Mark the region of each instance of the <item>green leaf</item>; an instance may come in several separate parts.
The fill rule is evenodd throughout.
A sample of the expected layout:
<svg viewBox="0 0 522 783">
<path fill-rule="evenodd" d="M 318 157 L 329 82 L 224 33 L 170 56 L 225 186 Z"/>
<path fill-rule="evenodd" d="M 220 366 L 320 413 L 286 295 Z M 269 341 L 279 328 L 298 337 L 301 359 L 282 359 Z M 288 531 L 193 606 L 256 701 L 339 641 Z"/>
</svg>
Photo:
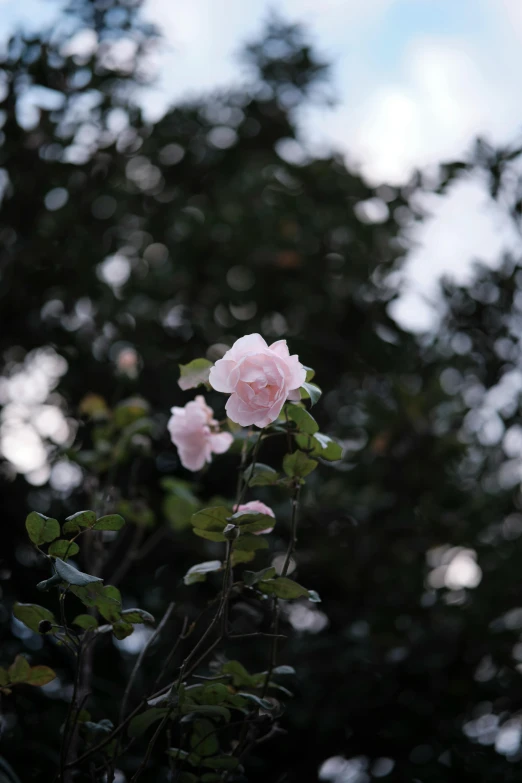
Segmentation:
<svg viewBox="0 0 522 783">
<path fill-rule="evenodd" d="M 315 440 L 320 444 L 321 450 L 317 452 L 317 455 L 323 459 L 330 461 L 335 461 L 341 459 L 343 454 L 343 449 L 341 445 L 327 435 L 318 432 L 315 436 Z"/>
<path fill-rule="evenodd" d="M 114 622 L 112 628 L 115 637 L 119 640 L 121 640 L 131 635 L 134 631 L 134 627 L 131 623 L 119 620 Z"/>
<path fill-rule="evenodd" d="M 0 687 L 7 686 L 9 681 L 7 671 L 4 667 L 0 667 Z"/>
<path fill-rule="evenodd" d="M 193 533 L 199 537 L 215 542 L 226 542 L 226 537 L 221 533 L 216 532 L 197 528 L 193 528 Z"/>
<path fill-rule="evenodd" d="M 272 671 L 272 675 L 295 675 L 296 671 L 293 666 L 285 665 L 281 665 L 276 667 Z"/>
<path fill-rule="evenodd" d="M 92 529 L 95 530 L 118 531 L 125 525 L 125 521 L 121 515 L 117 514 L 112 514 L 101 517 L 97 520 Z"/>
<path fill-rule="evenodd" d="M 218 770 L 235 770 L 239 765 L 239 759 L 236 757 L 228 755 L 223 755 L 219 756 L 215 756 L 211 758 L 204 758 L 201 762 L 201 766 Z M 219 780 L 223 779 L 219 775 L 214 779 Z"/>
<path fill-rule="evenodd" d="M 106 735 L 111 733 L 114 728 L 113 722 L 108 719 L 103 719 L 98 722 L 96 722 L 89 720 L 84 721 L 83 726 L 90 734 L 97 735 Z"/>
<path fill-rule="evenodd" d="M 267 710 L 273 710 L 273 704 L 269 701 L 258 696 L 254 694 L 243 692 L 239 692 L 238 695 L 247 700 L 255 704 L 262 709 Z"/>
<path fill-rule="evenodd" d="M 36 588 L 40 591 L 48 591 L 51 587 L 56 586 L 62 582 L 61 578 L 56 572 L 53 576 L 46 580 L 40 581 L 42 582 L 37 583 Z"/>
<path fill-rule="evenodd" d="M 142 623 L 149 624 L 154 624 L 155 618 L 148 612 L 142 609 L 136 608 L 122 610 L 121 615 L 122 619 L 130 623 L 138 624 Z"/>
<path fill-rule="evenodd" d="M 186 703 L 181 707 L 181 712 L 185 715 L 193 713 L 207 715 L 210 717 L 219 717 L 228 722 L 231 716 L 229 710 L 223 706 L 213 705 L 202 705 L 191 703 Z"/>
<path fill-rule="evenodd" d="M 276 569 L 273 567 L 268 567 L 257 572 L 249 571 L 243 571 L 243 578 L 244 584 L 248 586 L 252 586 L 263 580 L 269 579 L 273 578 L 276 574 Z"/>
<path fill-rule="evenodd" d="M 60 526 L 57 520 L 51 518 L 46 520 L 43 533 L 44 542 L 48 543 L 52 541 L 57 538 L 60 534 Z"/>
<path fill-rule="evenodd" d="M 245 533 L 241 529 L 241 535 L 234 542 L 232 549 L 232 562 L 234 566 L 238 563 L 248 563 L 253 560 L 258 549 L 268 549 L 268 541 L 264 536 L 254 535 L 251 533 Z"/>
<path fill-rule="evenodd" d="M 186 760 L 190 754 L 189 752 L 178 748 L 169 748 L 166 753 L 173 758 L 179 760 Z"/>
<path fill-rule="evenodd" d="M 314 590 L 309 590 L 308 592 L 308 596 L 309 600 L 315 603 L 320 603 L 321 599 L 318 593 Z"/>
<path fill-rule="evenodd" d="M 243 477 L 249 486 L 264 486 L 273 485 L 277 483 L 279 477 L 279 473 L 271 467 L 262 463 L 255 463 L 252 470 L 252 466 L 248 467 L 243 473 Z"/>
<path fill-rule="evenodd" d="M 149 411 L 149 405 L 143 398 L 137 396 L 121 401 L 116 407 L 114 411 L 114 424 L 120 430 L 128 427 L 146 416 Z"/>
<path fill-rule="evenodd" d="M 107 585 L 103 587 L 103 593 L 104 597 L 108 598 L 121 604 L 121 594 L 120 590 L 116 587 L 112 585 Z"/>
<path fill-rule="evenodd" d="M 199 697 L 202 704 L 217 705 L 221 704 L 227 700 L 230 694 L 227 686 L 221 683 L 211 683 L 203 688 Z"/>
<path fill-rule="evenodd" d="M 250 562 L 255 559 L 255 551 L 237 550 L 233 550 L 231 557 L 231 563 L 232 567 L 242 563 L 246 563 Z"/>
<path fill-rule="evenodd" d="M 163 718 L 168 714 L 170 708 L 151 708 L 134 717 L 129 723 L 128 732 L 129 737 L 133 738 L 137 738 L 143 735 L 147 731 L 149 727 Z"/>
<path fill-rule="evenodd" d="M 122 499 L 118 504 L 118 510 L 122 516 L 132 523 L 140 527 L 147 528 L 154 527 L 155 521 L 155 515 L 153 510 L 142 500 L 128 500 Z"/>
<path fill-rule="evenodd" d="M 241 529 L 241 535 L 233 542 L 233 550 L 239 550 L 249 552 L 254 552 L 261 549 L 266 549 L 269 547 L 268 540 L 261 536 L 246 532 Z"/>
<path fill-rule="evenodd" d="M 312 383 L 306 382 L 300 387 L 301 399 L 310 399 L 312 406 L 317 403 L 322 393 L 320 388 L 316 385 Z"/>
<path fill-rule="evenodd" d="M 219 751 L 219 744 L 216 735 L 216 730 L 214 724 L 208 720 L 196 720 L 193 725 L 193 729 L 191 733 L 190 742 L 191 748 L 200 756 L 209 756 L 213 755 Z"/>
<path fill-rule="evenodd" d="M 293 698 L 294 694 L 289 690 L 278 683 L 271 681 L 270 680 L 268 688 L 277 690 L 282 693 L 289 698 Z"/>
<path fill-rule="evenodd" d="M 98 622 L 94 616 L 86 614 L 81 614 L 76 616 L 72 622 L 72 624 L 77 626 L 85 630 L 97 628 L 98 626 Z"/>
<path fill-rule="evenodd" d="M 66 518 L 65 523 L 63 526 L 63 532 L 65 533 L 74 532 L 72 533 L 78 532 L 81 527 L 90 528 L 96 522 L 96 515 L 94 511 L 88 510 L 80 511 Z"/>
<path fill-rule="evenodd" d="M 199 509 L 200 503 L 191 501 L 185 498 L 174 495 L 169 495 L 164 499 L 163 506 L 163 511 L 171 527 L 176 531 L 185 529 L 190 526 L 191 518 L 194 513 Z"/>
<path fill-rule="evenodd" d="M 71 542 L 66 539 L 59 539 L 50 544 L 48 550 L 48 554 L 54 557 L 63 559 L 78 554 L 79 550 L 79 546 L 75 542 Z"/>
<path fill-rule="evenodd" d="M 291 454 L 284 455 L 283 463 L 283 467 L 286 474 L 290 477 L 297 477 L 301 478 L 312 472 L 318 464 L 316 460 L 310 459 L 303 451 L 296 451 Z"/>
<path fill-rule="evenodd" d="M 77 569 L 64 561 L 59 559 L 55 561 L 56 571 L 63 581 L 71 585 L 84 586 L 93 582 L 102 582 L 101 578 L 97 577 L 81 572 Z"/>
<path fill-rule="evenodd" d="M 306 382 L 310 381 L 314 378 L 315 374 L 315 370 L 311 368 L 304 365 L 302 365 L 303 367 L 306 371 Z"/>
<path fill-rule="evenodd" d="M 34 604 L 26 604 L 16 602 L 13 607 L 13 614 L 16 618 L 27 626 L 32 632 L 39 633 L 39 624 L 41 620 L 46 620 L 56 625 L 56 620 L 54 614 L 44 607 Z"/>
<path fill-rule="evenodd" d="M 192 525 L 197 528 L 218 532 L 222 532 L 228 522 L 228 518 L 230 517 L 230 511 L 226 508 L 222 506 L 217 506 L 203 509 L 193 514 L 191 521 Z"/>
<path fill-rule="evenodd" d="M 277 577 L 275 578 L 259 582 L 257 586 L 260 591 L 266 594 L 270 594 L 282 599 L 287 600 L 303 597 L 309 597 L 309 591 L 305 588 L 287 577 Z"/>
<path fill-rule="evenodd" d="M 239 526 L 241 533 L 248 532 L 252 533 L 259 532 L 273 528 L 275 526 L 276 522 L 275 518 L 269 515 L 258 512 L 244 511 L 236 511 L 230 518 L 231 522 Z"/>
<path fill-rule="evenodd" d="M 316 433 L 313 437 L 297 434 L 295 436 L 297 445 L 308 452 L 310 456 L 317 457 L 329 461 L 336 461 L 342 458 L 343 450 L 342 446 L 330 437 L 322 433 Z"/>
<path fill-rule="evenodd" d="M 195 529 L 194 532 L 201 537 L 209 540 L 218 541 L 226 541 L 223 531 L 228 523 L 228 518 L 230 515 L 230 511 L 222 506 L 203 509 L 192 515 L 191 522 Z"/>
<path fill-rule="evenodd" d="M 60 526 L 56 519 L 50 518 L 38 512 L 33 511 L 27 516 L 25 524 L 30 540 L 37 546 L 52 541 L 60 535 Z"/>
<path fill-rule="evenodd" d="M 37 665 L 39 666 L 31 667 L 27 678 L 26 679 L 27 684 L 39 687 L 43 686 L 55 679 L 57 675 L 51 668 L 43 665 Z"/>
<path fill-rule="evenodd" d="M 115 586 L 107 585 L 100 589 L 96 597 L 95 604 L 96 607 L 102 616 L 111 623 L 115 623 L 121 619 L 121 596 L 120 592 Z"/>
<path fill-rule="evenodd" d="M 218 560 L 214 560 L 212 561 L 206 561 L 192 566 L 187 572 L 184 577 L 184 583 L 187 585 L 205 581 L 208 573 L 216 572 L 222 569 L 222 563 Z"/>
<path fill-rule="evenodd" d="M 251 687 L 256 684 L 254 679 L 239 661 L 232 660 L 225 663 L 221 668 L 221 674 L 228 674 L 232 675 L 232 685 L 237 688 L 237 687 L 246 686 Z"/>
<path fill-rule="evenodd" d="M 198 358 L 185 365 L 179 364 L 180 376 L 178 383 L 181 389 L 185 391 L 199 386 L 203 384 L 208 385 L 209 374 L 213 363 L 204 358 Z"/>
<path fill-rule="evenodd" d="M 26 658 L 21 655 L 17 655 L 14 661 L 8 669 L 9 684 L 13 684 L 25 682 L 28 680 L 30 672 L 30 665 Z"/>
<path fill-rule="evenodd" d="M 100 596 L 103 590 L 103 586 L 101 582 L 93 582 L 84 586 L 70 585 L 69 590 L 80 599 L 85 606 L 90 608 L 95 607 Z"/>
<path fill-rule="evenodd" d="M 315 420 L 305 408 L 300 406 L 288 403 L 285 409 L 288 416 L 293 422 L 295 422 L 299 430 L 304 433 L 311 434 L 318 432 L 319 426 Z"/>
</svg>

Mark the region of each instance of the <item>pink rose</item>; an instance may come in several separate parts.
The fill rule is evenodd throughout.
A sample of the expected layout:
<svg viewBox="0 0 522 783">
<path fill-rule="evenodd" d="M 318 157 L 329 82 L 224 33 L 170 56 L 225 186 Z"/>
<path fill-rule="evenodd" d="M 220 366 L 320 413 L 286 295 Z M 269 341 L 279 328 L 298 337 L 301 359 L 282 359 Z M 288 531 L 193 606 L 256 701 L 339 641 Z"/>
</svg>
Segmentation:
<svg viewBox="0 0 522 783">
<path fill-rule="evenodd" d="M 300 400 L 299 389 L 306 380 L 306 371 L 300 362 L 297 355 L 290 356 L 285 339 L 278 341 L 269 346 L 259 334 L 251 334 L 237 340 L 223 358 L 217 361 L 210 371 L 209 382 L 215 390 L 231 394 L 225 408 L 231 420 L 243 426 L 254 424 L 262 428 L 276 420 L 286 400 Z"/>
<path fill-rule="evenodd" d="M 260 501 L 258 500 L 253 500 L 234 507 L 234 511 L 254 512 L 258 512 L 275 518 L 275 515 L 272 509 Z M 275 528 L 271 527 L 257 532 L 256 531 L 255 535 L 270 533 Z"/>
<path fill-rule="evenodd" d="M 219 432 L 219 424 L 213 417 L 213 410 L 206 404 L 203 396 L 199 395 L 192 401 L 187 403 L 184 408 L 174 406 L 171 410 L 172 415 L 168 423 L 168 428 L 172 441 L 177 448 L 181 462 L 186 469 L 193 471 L 201 470 L 205 463 L 211 463 L 213 453 L 221 454 L 227 451 L 233 440 L 231 433 Z"/>
</svg>

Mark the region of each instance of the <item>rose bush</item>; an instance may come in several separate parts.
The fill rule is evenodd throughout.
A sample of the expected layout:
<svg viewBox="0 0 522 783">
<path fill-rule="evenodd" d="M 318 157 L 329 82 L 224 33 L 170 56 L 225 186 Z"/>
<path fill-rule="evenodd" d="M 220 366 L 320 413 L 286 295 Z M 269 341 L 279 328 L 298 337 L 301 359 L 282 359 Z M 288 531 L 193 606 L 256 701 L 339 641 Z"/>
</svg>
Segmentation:
<svg viewBox="0 0 522 783">
<path fill-rule="evenodd" d="M 232 421 L 243 426 L 255 425 L 261 428 L 265 427 L 277 419 L 286 400 L 300 400 L 299 389 L 306 380 L 306 370 L 300 362 L 297 355 L 290 355 L 286 340 L 280 340 L 269 346 L 261 335 L 255 333 L 238 339 L 210 371 L 209 382 L 214 389 L 231 395 L 226 404 L 226 411 Z"/>
<path fill-rule="evenodd" d="M 247 781 L 245 763 L 258 741 L 265 742 L 276 732 L 291 692 L 278 678 L 294 671 L 288 664 L 277 666 L 286 634 L 280 633 L 286 602 L 320 602 L 318 592 L 294 580 L 300 566 L 295 553 L 300 501 L 306 478 L 320 463 L 341 459 L 342 448 L 323 433 L 309 411 L 321 390 L 305 380 L 309 370 L 290 354 L 284 340 L 269 346 L 258 333 L 241 338 L 213 368 L 205 357 L 180 366 L 179 386 L 184 390 L 211 385 L 230 394 L 226 409 L 233 420 L 259 426 L 234 433 L 239 445 L 235 499 L 224 494 L 205 506 L 197 486 L 171 476 L 164 478 L 166 529 L 159 528 L 143 543 L 146 529 L 154 524 L 154 515 L 129 481 L 128 497 L 114 497 L 105 487 L 95 500 L 96 510 L 77 511 L 61 522 L 34 510 L 26 518 L 27 535 L 48 575 L 35 586 L 37 593 L 53 592 L 49 607 L 30 603 L 15 603 L 12 614 L 32 632 L 51 638 L 71 654 L 75 667 L 70 703 L 65 713 L 53 779 L 63 783 L 91 779 L 115 781 L 121 769 L 129 781 L 169 779 L 192 783 Z M 187 524 L 205 545 L 206 560 L 192 564 L 182 579 L 184 588 L 196 589 L 204 581 L 218 589 L 215 597 L 194 621 L 185 613 L 184 604 L 168 596 L 170 603 L 139 654 L 116 710 L 105 712 L 92 694 L 97 689 L 92 675 L 95 652 L 111 633 L 119 643 L 134 633 L 136 624 L 154 625 L 155 617 L 145 608 L 127 608 L 116 584 L 171 527 L 181 539 Z M 104 445 L 87 463 L 95 481 L 112 471 L 112 459 L 131 462 L 131 477 L 142 456 L 132 436 L 138 431 L 154 434 L 147 403 L 137 397 L 124 400 L 112 411 L 104 399 L 91 394 L 83 401 L 83 409 L 91 418 L 93 442 Z M 168 430 L 184 467 L 195 472 L 232 446 L 233 435 L 222 431 L 211 407 L 200 394 L 183 407 L 172 407 Z M 61 676 L 46 665 L 33 666 L 20 654 L 5 668 L 0 667 L 0 696 L 10 697 L 13 688 L 44 685 Z M 258 499 L 244 501 L 253 487 L 288 497 L 286 521 L 282 502 L 281 536 L 289 539 L 284 554 L 263 535 L 273 532 L 276 522 L 274 510 Z M 266 644 L 266 661 L 260 670 L 250 672 L 236 656 L 241 654 L 241 640 L 254 638 Z M 148 649 L 161 636 L 166 653 L 151 681 L 147 681 L 141 667 Z M 258 460 L 275 436 L 285 444 L 279 471 Z M 120 534 L 127 522 L 137 527 L 133 535 Z M 167 741 L 167 761 L 163 748 L 153 756 L 155 747 Z M 86 610 L 78 615 L 79 602 Z M 287 399 L 284 415 L 278 417 Z"/>
<path fill-rule="evenodd" d="M 232 434 L 219 431 L 219 425 L 214 416 L 214 411 L 206 404 L 203 396 L 199 395 L 194 400 L 189 402 L 183 407 L 172 407 L 168 426 L 172 441 L 177 448 L 182 465 L 189 470 L 194 471 L 200 470 L 205 464 L 212 462 L 212 453 L 219 454 L 227 451 L 233 440 Z"/>
</svg>

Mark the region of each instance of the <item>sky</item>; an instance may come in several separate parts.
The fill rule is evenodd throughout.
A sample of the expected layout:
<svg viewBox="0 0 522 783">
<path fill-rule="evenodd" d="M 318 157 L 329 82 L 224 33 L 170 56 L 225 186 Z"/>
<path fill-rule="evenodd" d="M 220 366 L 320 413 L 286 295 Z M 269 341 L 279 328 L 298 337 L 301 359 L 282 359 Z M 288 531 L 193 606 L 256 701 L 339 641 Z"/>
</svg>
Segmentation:
<svg viewBox="0 0 522 783">
<path fill-rule="evenodd" d="M 522 0 L 278 0 L 277 11 L 290 21 L 305 22 L 320 56 L 332 63 L 332 87 L 337 100 L 335 108 L 310 107 L 299 115 L 302 142 L 312 150 L 336 149 L 373 184 L 405 182 L 415 167 L 430 167 L 463 154 L 478 133 L 499 144 L 515 139 L 522 129 L 520 78 L 522 71 Z M 242 81 L 245 77 L 235 57 L 245 41 L 256 37 L 275 3 L 264 0 L 190 0 L 145 0 L 144 15 L 161 27 L 164 37 L 156 86 L 140 97 L 152 120 L 178 99 Z M 436 286 L 441 274 L 450 274 L 462 282 L 469 278 L 474 259 L 494 264 L 503 249 L 515 247 L 518 241 L 513 226 L 489 203 L 483 183 L 479 179 L 458 184 L 447 198 L 430 197 L 425 203 L 432 216 L 412 237 L 414 244 L 404 268 L 404 292 L 392 313 L 407 329 L 420 330 L 436 325 L 440 309 Z M 0 0 L 0 34 L 19 23 L 39 27 L 52 18 L 56 4 L 51 0 Z"/>
</svg>

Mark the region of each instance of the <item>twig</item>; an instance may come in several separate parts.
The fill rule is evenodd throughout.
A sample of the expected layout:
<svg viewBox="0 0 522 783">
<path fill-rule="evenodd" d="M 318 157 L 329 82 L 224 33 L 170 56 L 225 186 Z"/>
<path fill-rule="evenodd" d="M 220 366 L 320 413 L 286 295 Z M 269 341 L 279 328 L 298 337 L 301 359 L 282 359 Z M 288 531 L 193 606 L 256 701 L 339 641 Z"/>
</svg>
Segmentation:
<svg viewBox="0 0 522 783">
<path fill-rule="evenodd" d="M 257 632 L 251 633 L 239 634 L 229 635 L 228 639 L 259 638 L 257 637 L 274 638 L 285 639 L 289 638 L 285 635 L 281 634 L 274 635 L 273 633 Z"/>
<path fill-rule="evenodd" d="M 132 671 L 123 696 L 119 716 L 119 722 L 121 723 L 125 717 L 129 698 L 136 678 L 141 665 L 151 646 L 159 636 L 169 619 L 175 607 L 175 603 L 171 602 L 167 608 L 164 615 L 154 632 L 150 637 L 140 652 Z"/>
<path fill-rule="evenodd" d="M 183 623 L 181 631 L 176 642 L 171 650 L 168 655 L 160 671 L 153 684 L 153 687 L 157 687 L 163 676 L 167 670 L 178 649 L 180 644 L 190 634 L 186 634 L 186 631 L 188 623 L 188 617 L 184 617 Z"/>
<path fill-rule="evenodd" d="M 280 575 L 284 578 L 288 572 L 292 557 L 297 541 L 297 531 L 298 513 L 300 490 L 300 484 L 295 484 L 292 500 L 291 533 L 283 567 Z M 273 606 L 273 620 L 272 627 L 273 639 L 269 666 L 263 687 L 262 696 L 264 698 L 268 689 L 271 676 L 277 662 L 280 610 L 278 599 L 274 597 Z"/>
<path fill-rule="evenodd" d="M 111 585 L 116 586 L 123 578 L 134 563 L 138 558 L 139 548 L 145 532 L 142 527 L 136 527 L 131 544 L 128 551 L 111 577 L 110 580 Z"/>
<path fill-rule="evenodd" d="M 67 758 L 70 746 L 71 735 L 74 730 L 74 725 L 71 730 L 71 721 L 73 713 L 77 705 L 77 696 L 80 682 L 81 672 L 82 646 L 80 645 L 78 652 L 76 671 L 74 680 L 72 697 L 68 709 L 64 727 L 60 755 L 60 775 L 62 783 L 66 781 Z"/>
</svg>

